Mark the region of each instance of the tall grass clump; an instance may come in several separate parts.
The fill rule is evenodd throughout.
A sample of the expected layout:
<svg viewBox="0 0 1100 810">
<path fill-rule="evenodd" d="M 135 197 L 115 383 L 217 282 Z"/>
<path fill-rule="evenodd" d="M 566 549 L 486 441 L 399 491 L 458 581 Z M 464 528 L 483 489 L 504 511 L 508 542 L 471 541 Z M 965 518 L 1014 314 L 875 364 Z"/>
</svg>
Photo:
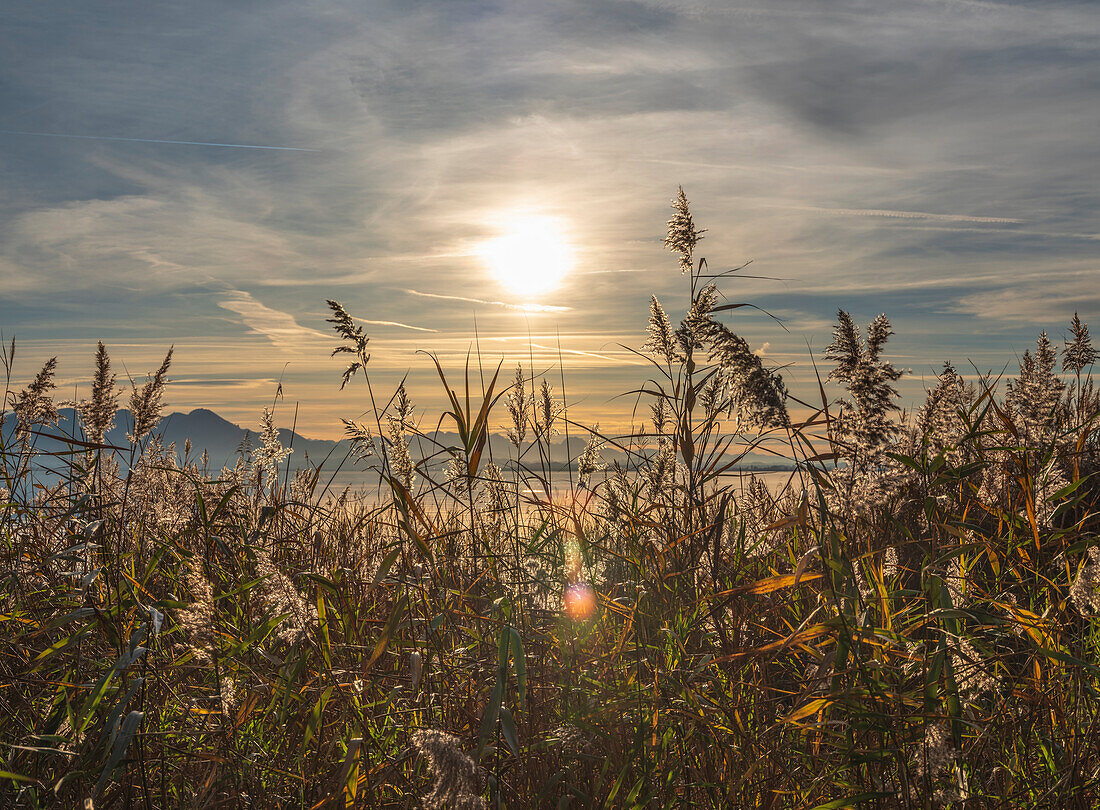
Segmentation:
<svg viewBox="0 0 1100 810">
<path fill-rule="evenodd" d="M 947 361 L 919 409 L 901 410 L 886 314 L 862 326 L 841 310 L 812 396 L 799 396 L 733 325 L 750 310 L 722 294 L 743 268 L 714 272 L 697 252 L 703 237 L 680 190 L 666 238 L 682 275 L 683 316 L 652 296 L 648 328 L 636 351 L 648 368 L 632 392 L 642 425 L 620 436 L 572 421 L 545 368 L 453 370 L 429 356 L 447 402 L 440 417 L 423 416 L 404 386 L 372 377 L 367 334 L 337 301 L 329 302 L 339 355 L 351 355 L 339 386 L 365 421 L 345 420 L 347 462 L 373 472 L 378 486 L 365 496 L 331 490 L 333 463 L 297 465 L 275 427 L 277 401 L 261 413 L 259 441 L 221 470 L 157 434 L 172 355 L 144 382 L 132 382 L 127 413 L 106 346 L 98 345 L 88 399 L 56 403 L 53 359 L 20 388 L 14 342 L 2 352 L 6 379 L 0 436 L 0 805 L 19 807 L 720 807 L 783 808 L 1096 807 L 1100 801 L 1100 546 L 1096 540 L 1099 399 L 1090 373 L 1097 356 L 1086 325 L 1075 314 L 1061 352 L 1044 332 L 1012 378 L 962 374 Z M 772 455 L 789 466 L 785 484 L 769 486 L 737 467 L 749 453 Z M 556 435 L 586 438 L 569 471 L 555 470 Z M 123 444 L 106 441 L 117 420 L 127 429 Z"/>
</svg>

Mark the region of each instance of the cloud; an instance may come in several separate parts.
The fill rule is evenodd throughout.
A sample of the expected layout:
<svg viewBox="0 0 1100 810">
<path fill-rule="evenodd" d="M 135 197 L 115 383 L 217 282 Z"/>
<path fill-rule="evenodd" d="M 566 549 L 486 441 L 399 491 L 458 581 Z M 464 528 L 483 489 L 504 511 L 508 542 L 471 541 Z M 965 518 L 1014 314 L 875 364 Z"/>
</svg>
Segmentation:
<svg viewBox="0 0 1100 810">
<path fill-rule="evenodd" d="M 981 319 L 983 323 L 1009 330 L 1018 329 L 1023 325 L 1033 328 L 1044 327 L 1052 331 L 1064 326 L 1072 313 L 1080 311 L 1087 321 L 1090 313 L 1100 312 L 1100 293 L 1095 286 L 1095 270 L 1078 275 L 1055 273 L 1042 280 L 1030 280 L 1011 286 L 999 284 L 989 288 L 962 294 L 944 307 L 945 311 Z"/>
<path fill-rule="evenodd" d="M 294 237 L 253 218 L 243 202 L 210 187 L 159 184 L 155 193 L 71 202 L 33 209 L 14 218 L 4 229 L 5 258 L 39 283 L 24 286 L 43 288 L 51 282 L 62 282 L 67 290 L 86 289 L 115 285 L 154 294 L 202 283 L 228 283 L 255 278 L 258 270 L 277 273 L 300 268 L 307 261 L 293 243 Z"/>
<path fill-rule="evenodd" d="M 565 312 L 569 311 L 570 307 L 524 303 L 526 304 L 512 304 L 504 302 L 487 300 L 460 296 L 429 293 L 406 288 L 405 292 L 414 296 L 443 300 L 447 300 L 499 307 L 510 310 L 528 313 L 542 313 Z"/>
<path fill-rule="evenodd" d="M 223 148 L 256 149 L 303 152 L 315 152 L 320 150 L 298 147 L 208 142 L 123 137 L 69 133 L 33 132 L 6 130 L 0 130 L 0 134 L 33 137 L 50 137 L 121 142 L 214 147 Z"/>
<path fill-rule="evenodd" d="M 282 349 L 296 352 L 315 347 L 314 341 L 329 341 L 329 336 L 315 330 L 302 326 L 289 314 L 269 307 L 257 301 L 247 292 L 232 289 L 224 300 L 218 302 L 218 306 L 237 314 L 245 325 L 254 333 L 264 336 L 274 345 Z"/>
<path fill-rule="evenodd" d="M 791 206 L 797 210 L 816 211 L 830 214 L 852 216 L 880 217 L 906 219 L 933 220 L 937 221 L 1000 224 L 1021 224 L 1023 220 L 1010 218 L 922 212 L 870 209 L 856 209 L 813 207 L 807 206 Z"/>
<path fill-rule="evenodd" d="M 416 331 L 437 333 L 439 330 L 424 327 L 420 327 L 392 321 L 376 320 L 372 320 L 361 318 L 356 318 L 361 322 L 374 325 L 389 326 L 393 326 Z"/>
<path fill-rule="evenodd" d="M 224 379 L 210 378 L 172 378 L 171 382 L 172 386 L 227 388 L 252 388 L 260 386 L 276 386 L 279 380 L 267 378 L 228 378 Z"/>
<path fill-rule="evenodd" d="M 614 365 L 632 365 L 643 366 L 647 365 L 646 363 L 633 359 L 624 352 L 615 357 L 600 353 L 549 346 L 535 343 L 530 343 L 532 347 L 548 352 L 552 355 L 556 353 L 567 354 L 574 356 L 594 358 L 605 361 Z"/>
</svg>

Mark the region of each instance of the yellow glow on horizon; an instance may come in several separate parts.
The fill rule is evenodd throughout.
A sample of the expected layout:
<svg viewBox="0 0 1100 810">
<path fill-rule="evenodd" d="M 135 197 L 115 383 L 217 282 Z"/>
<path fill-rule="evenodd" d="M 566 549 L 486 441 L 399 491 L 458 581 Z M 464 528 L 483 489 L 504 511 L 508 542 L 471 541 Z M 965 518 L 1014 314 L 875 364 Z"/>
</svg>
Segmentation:
<svg viewBox="0 0 1100 810">
<path fill-rule="evenodd" d="M 521 296 L 533 296 L 549 292 L 557 288 L 573 266 L 572 251 L 560 220 L 544 216 L 522 216 L 509 220 L 498 237 L 487 240 L 479 246 L 478 254 L 495 278 L 512 293 Z"/>
</svg>

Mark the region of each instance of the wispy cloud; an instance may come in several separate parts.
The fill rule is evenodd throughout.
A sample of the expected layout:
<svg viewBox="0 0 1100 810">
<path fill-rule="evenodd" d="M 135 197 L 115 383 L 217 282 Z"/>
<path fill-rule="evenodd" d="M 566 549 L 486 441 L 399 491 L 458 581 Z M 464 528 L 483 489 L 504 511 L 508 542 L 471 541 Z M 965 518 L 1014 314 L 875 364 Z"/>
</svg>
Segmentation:
<svg viewBox="0 0 1100 810">
<path fill-rule="evenodd" d="M 171 381 L 172 386 L 226 388 L 251 388 L 276 385 L 278 380 L 269 378 L 228 378 L 224 379 L 210 378 L 177 378 L 173 377 Z"/>
<path fill-rule="evenodd" d="M 434 333 L 440 330 L 429 328 L 416 326 L 393 321 L 377 320 L 373 320 L 357 317 L 358 320 L 364 323 L 375 325 L 399 327 L 405 329 L 423 332 L 429 332 Z"/>
<path fill-rule="evenodd" d="M 1024 220 L 1012 218 L 909 211 L 874 209 L 862 209 L 832 208 L 805 206 L 794 206 L 797 210 L 814 211 L 831 214 L 849 216 L 878 217 L 958 222 L 1000 224 L 1021 224 Z"/>
<path fill-rule="evenodd" d="M 424 292 L 412 289 L 406 289 L 405 292 L 414 296 L 443 300 L 449 300 L 467 303 L 499 307 L 505 309 L 528 313 L 542 313 L 565 312 L 569 311 L 571 307 L 536 304 L 531 303 L 517 304 L 460 296 L 439 294 Z"/>
<path fill-rule="evenodd" d="M 87 140 L 175 145 L 199 146 L 242 149 L 255 149 L 279 151 L 310 152 L 315 152 L 320 150 L 301 147 L 225 143 L 198 141 L 172 140 L 131 137 L 93 135 L 66 133 L 16 131 L 11 130 L 0 130 L 0 134 L 6 135 Z"/>
<path fill-rule="evenodd" d="M 1003 279 L 989 280 L 985 283 L 972 286 L 942 305 L 944 311 L 981 319 L 984 325 L 1011 329 L 1025 324 L 1030 328 L 1045 326 L 1053 331 L 1063 326 L 1075 311 L 1087 319 L 1100 310 L 1100 290 L 1096 289 L 1096 268 L 1087 266 L 1077 270 L 1054 267 L 1042 267 L 1010 284 Z"/>
<path fill-rule="evenodd" d="M 613 357 L 608 355 L 594 352 L 543 345 L 544 344 L 530 343 L 532 347 L 551 353 L 559 353 L 575 356 L 596 358 L 615 365 L 647 365 L 631 356 L 627 356 L 625 352 L 618 356 Z"/>
<path fill-rule="evenodd" d="M 274 345 L 284 350 L 299 351 L 314 348 L 313 343 L 317 340 L 329 340 L 328 336 L 318 331 L 302 326 L 290 314 L 272 308 L 262 304 L 245 291 L 234 290 L 228 293 L 228 297 L 218 302 L 218 306 L 235 313 L 240 316 L 241 321 L 254 333 L 264 336 Z"/>
</svg>

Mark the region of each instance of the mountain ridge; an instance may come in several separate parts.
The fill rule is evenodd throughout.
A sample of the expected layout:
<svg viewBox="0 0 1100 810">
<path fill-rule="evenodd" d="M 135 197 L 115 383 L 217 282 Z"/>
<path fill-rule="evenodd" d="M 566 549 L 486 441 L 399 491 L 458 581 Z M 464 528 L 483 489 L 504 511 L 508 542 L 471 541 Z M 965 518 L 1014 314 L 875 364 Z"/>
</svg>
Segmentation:
<svg viewBox="0 0 1100 810">
<path fill-rule="evenodd" d="M 174 445 L 178 457 L 183 460 L 185 443 L 190 440 L 190 460 L 196 460 L 206 451 L 211 469 L 233 465 L 241 449 L 251 440 L 253 448 L 258 441 L 258 431 L 233 422 L 209 408 L 199 407 L 188 412 L 176 411 L 163 416 L 154 430 L 165 446 Z M 328 460 L 343 461 L 350 448 L 347 440 L 311 439 L 289 428 L 279 427 L 278 431 L 280 442 L 293 450 L 288 462 L 292 470 L 309 464 L 318 465 Z M 74 408 L 59 409 L 60 418 L 56 426 L 43 430 L 36 440 L 40 449 L 50 452 L 65 450 L 64 437 L 80 437 L 79 418 Z M 585 438 L 570 436 L 567 442 L 564 436 L 551 444 L 552 468 L 562 469 L 581 452 L 586 442 Z M 410 434 L 410 443 L 416 457 L 441 454 L 449 447 L 462 446 L 458 434 L 450 432 L 434 433 L 435 444 L 429 443 L 417 454 L 417 440 Z M 126 435 L 133 423 L 128 409 L 120 409 L 104 440 L 107 444 L 124 447 L 129 444 Z M 737 466 L 749 470 L 788 469 L 790 465 L 778 464 L 765 456 L 749 455 Z M 492 433 L 489 442 L 492 454 L 501 459 L 510 458 L 514 450 L 504 433 Z M 605 462 L 626 460 L 623 452 L 605 446 L 601 452 Z M 5 439 L 9 438 L 15 424 L 9 418 L 2 427 Z M 530 453 L 528 463 L 537 463 Z"/>
</svg>

